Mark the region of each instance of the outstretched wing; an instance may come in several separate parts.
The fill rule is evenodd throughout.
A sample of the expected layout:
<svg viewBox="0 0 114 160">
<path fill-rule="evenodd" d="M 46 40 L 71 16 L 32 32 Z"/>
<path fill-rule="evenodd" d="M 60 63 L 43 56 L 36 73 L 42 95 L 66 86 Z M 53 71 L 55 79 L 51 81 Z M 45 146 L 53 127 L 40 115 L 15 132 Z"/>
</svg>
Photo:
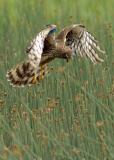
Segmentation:
<svg viewBox="0 0 114 160">
<path fill-rule="evenodd" d="M 98 53 L 103 53 L 105 52 L 101 50 L 98 44 L 98 40 L 97 42 L 94 37 L 86 30 L 85 26 L 84 26 L 80 24 L 75 24 L 77 25 L 73 25 L 69 27 L 64 28 L 59 34 L 57 37 L 58 39 L 62 38 L 64 41 L 65 45 L 70 47 L 72 50 L 72 54 L 75 55 L 80 55 L 82 57 L 87 56 L 95 65 L 98 62 L 103 62 L 103 58 L 102 60 L 98 55 Z"/>
<path fill-rule="evenodd" d="M 44 77 L 47 73 L 47 69 L 45 65 L 46 64 L 41 65 L 40 63 L 43 52 L 44 46 L 44 42 L 45 40 L 52 31 L 55 30 L 56 26 L 54 25 L 49 25 L 36 36 L 36 38 L 34 38 L 30 45 L 27 49 L 26 51 L 28 54 L 28 59 L 24 62 L 20 64 L 14 68 L 7 72 L 7 78 L 9 82 L 10 80 L 11 85 L 16 86 L 20 86 L 33 84 L 38 82 L 44 78 Z"/>
</svg>

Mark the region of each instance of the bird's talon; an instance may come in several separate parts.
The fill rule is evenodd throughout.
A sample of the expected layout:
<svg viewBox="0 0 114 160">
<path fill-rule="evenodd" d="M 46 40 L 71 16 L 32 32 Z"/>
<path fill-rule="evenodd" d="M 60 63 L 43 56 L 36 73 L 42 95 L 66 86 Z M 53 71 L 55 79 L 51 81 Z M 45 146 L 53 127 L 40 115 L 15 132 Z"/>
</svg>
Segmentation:
<svg viewBox="0 0 114 160">
<path fill-rule="evenodd" d="M 37 76 L 35 74 L 32 81 L 32 84 L 35 84 L 37 81 Z"/>
<path fill-rule="evenodd" d="M 43 80 L 44 79 L 44 75 L 40 75 L 39 78 L 39 80 Z"/>
</svg>

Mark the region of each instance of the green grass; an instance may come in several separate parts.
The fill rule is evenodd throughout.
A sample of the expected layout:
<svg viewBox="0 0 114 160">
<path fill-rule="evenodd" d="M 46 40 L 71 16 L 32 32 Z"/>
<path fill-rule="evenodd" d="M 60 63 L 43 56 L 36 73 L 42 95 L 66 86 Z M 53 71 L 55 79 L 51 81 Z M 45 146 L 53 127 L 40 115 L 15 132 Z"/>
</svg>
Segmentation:
<svg viewBox="0 0 114 160">
<path fill-rule="evenodd" d="M 97 1 L 87 0 L 73 0 L 69 1 L 65 0 L 28 0 L 0 0 L 0 160 L 64 160 L 114 160 L 114 46 L 114 10 L 113 12 L 114 1 L 101 0 Z M 37 32 L 46 24 L 51 24 L 49 23 L 58 24 L 58 31 L 65 26 L 76 23 L 81 23 L 85 24 L 89 31 L 94 33 L 95 37 L 101 42 L 100 44 L 106 52 L 104 56 L 105 62 L 96 66 L 95 66 L 88 60 L 76 58 L 67 65 L 65 61 L 56 60 L 49 65 L 52 66 L 59 72 L 55 73 L 53 70 L 40 85 L 36 85 L 32 87 L 18 88 L 12 88 L 7 81 L 5 76 L 8 69 L 14 66 L 25 58 L 25 48 Z"/>
</svg>

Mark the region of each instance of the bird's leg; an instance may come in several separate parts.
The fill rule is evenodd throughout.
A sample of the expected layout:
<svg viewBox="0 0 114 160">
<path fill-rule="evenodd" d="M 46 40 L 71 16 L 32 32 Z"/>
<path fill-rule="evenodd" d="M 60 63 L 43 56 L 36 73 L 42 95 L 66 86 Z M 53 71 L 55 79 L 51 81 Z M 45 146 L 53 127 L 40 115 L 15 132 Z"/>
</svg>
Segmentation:
<svg viewBox="0 0 114 160">
<path fill-rule="evenodd" d="M 32 80 L 32 84 L 36 84 L 37 82 L 37 75 L 36 72 Z"/>
<path fill-rule="evenodd" d="M 43 64 L 40 69 L 39 77 L 39 81 L 44 79 L 44 74 L 43 76 L 44 71 Z"/>
<path fill-rule="evenodd" d="M 35 69 L 35 71 L 31 82 L 33 83 L 31 84 L 36 84 L 37 83 L 39 79 L 39 75 L 38 74 L 40 73 L 38 69 Z"/>
<path fill-rule="evenodd" d="M 46 73 L 46 65 L 41 65 L 40 68 L 38 79 L 39 81 L 44 79 L 44 77 Z"/>
<path fill-rule="evenodd" d="M 44 79 L 45 73 L 46 75 L 46 69 L 45 71 L 46 67 L 45 65 L 41 65 L 39 70 L 40 71 L 36 72 L 35 73 L 32 80 L 32 84 L 35 84 Z"/>
</svg>

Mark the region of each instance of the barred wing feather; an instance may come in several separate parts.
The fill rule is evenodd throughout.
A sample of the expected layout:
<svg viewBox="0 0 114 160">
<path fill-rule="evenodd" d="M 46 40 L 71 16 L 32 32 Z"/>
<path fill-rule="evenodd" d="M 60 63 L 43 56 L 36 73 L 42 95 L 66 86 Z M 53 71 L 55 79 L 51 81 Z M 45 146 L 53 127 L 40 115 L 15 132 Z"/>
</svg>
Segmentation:
<svg viewBox="0 0 114 160">
<path fill-rule="evenodd" d="M 38 34 L 31 42 L 29 46 L 27 47 L 26 51 L 28 54 L 29 59 L 33 61 L 33 63 L 37 63 L 37 67 L 38 66 L 41 60 L 41 57 L 43 52 L 44 46 L 44 42 L 50 31 L 51 31 L 57 27 L 54 25 L 48 25 L 50 26 L 46 26 L 48 27 L 46 28 L 39 33 Z"/>
<path fill-rule="evenodd" d="M 97 42 L 94 37 L 87 31 L 86 30 L 84 26 L 82 25 L 72 25 L 70 30 L 67 34 L 65 38 L 66 38 L 65 41 L 66 45 L 70 47 L 72 50 L 72 54 L 76 54 L 81 56 L 82 57 L 87 56 L 95 65 L 98 62 L 103 62 L 103 59 L 100 58 L 97 53 L 105 53 L 105 52 L 101 50 L 98 44 L 98 40 Z"/>
<path fill-rule="evenodd" d="M 49 26 L 48 26 L 40 32 L 38 34 L 33 40 L 30 45 L 27 49 L 26 52 L 28 53 L 28 57 L 26 61 L 18 65 L 14 68 L 7 72 L 7 78 L 9 82 L 10 80 L 11 85 L 16 86 L 21 86 L 28 85 L 36 83 L 44 78 L 44 77 L 47 73 L 47 68 L 45 66 L 41 66 L 40 64 L 42 55 L 43 54 L 44 44 L 45 39 L 52 30 L 55 29 L 56 26 L 55 25 L 51 25 Z"/>
</svg>

